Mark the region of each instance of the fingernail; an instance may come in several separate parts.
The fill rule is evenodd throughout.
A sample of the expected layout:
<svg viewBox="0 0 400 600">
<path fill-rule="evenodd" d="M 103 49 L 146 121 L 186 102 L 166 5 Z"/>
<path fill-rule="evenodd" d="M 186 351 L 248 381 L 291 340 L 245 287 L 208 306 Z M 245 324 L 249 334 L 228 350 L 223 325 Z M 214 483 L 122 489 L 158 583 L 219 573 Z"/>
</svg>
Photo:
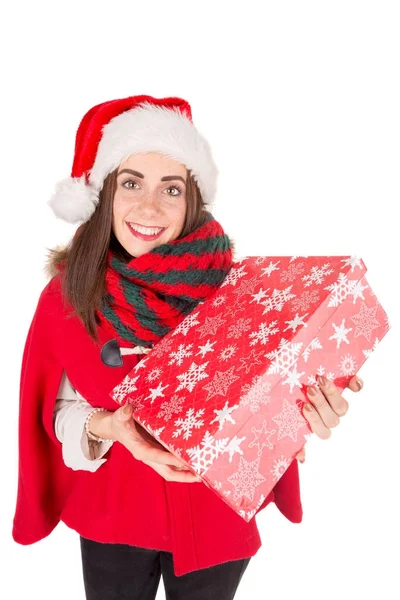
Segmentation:
<svg viewBox="0 0 400 600">
<path fill-rule="evenodd" d="M 327 379 L 325 377 L 321 376 L 319 376 L 318 379 L 318 383 L 323 386 L 325 386 L 327 383 Z"/>
<path fill-rule="evenodd" d="M 303 409 L 307 412 L 312 412 L 313 409 L 312 408 L 310 404 L 309 403 L 305 403 Z"/>
<path fill-rule="evenodd" d="M 363 386 L 363 382 L 361 380 L 357 379 L 356 382 L 358 389 L 361 390 Z"/>
<path fill-rule="evenodd" d="M 308 389 L 308 394 L 312 395 L 313 396 L 317 394 L 318 392 L 318 390 L 316 386 L 310 386 Z"/>
<path fill-rule="evenodd" d="M 125 415 L 129 414 L 131 409 L 129 405 L 125 405 L 123 409 L 124 414 L 127 414 Z"/>
</svg>

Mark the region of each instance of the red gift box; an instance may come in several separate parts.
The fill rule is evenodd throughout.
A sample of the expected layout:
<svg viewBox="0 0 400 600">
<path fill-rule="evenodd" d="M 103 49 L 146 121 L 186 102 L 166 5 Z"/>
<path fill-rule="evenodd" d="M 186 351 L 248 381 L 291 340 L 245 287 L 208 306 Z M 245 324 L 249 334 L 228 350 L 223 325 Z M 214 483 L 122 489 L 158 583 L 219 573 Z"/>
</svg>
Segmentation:
<svg viewBox="0 0 400 600">
<path fill-rule="evenodd" d="M 120 404 L 133 403 L 135 419 L 166 448 L 177 456 L 246 521 L 251 519 L 312 433 L 302 414 L 306 386 L 317 383 L 317 375 L 325 375 L 342 391 L 389 329 L 387 316 L 364 276 L 366 269 L 362 260 L 356 257 L 337 256 L 332 257 L 246 257 L 235 263 L 218 290 L 195 308 L 175 329 L 162 338 L 111 393 L 111 397 Z"/>
</svg>

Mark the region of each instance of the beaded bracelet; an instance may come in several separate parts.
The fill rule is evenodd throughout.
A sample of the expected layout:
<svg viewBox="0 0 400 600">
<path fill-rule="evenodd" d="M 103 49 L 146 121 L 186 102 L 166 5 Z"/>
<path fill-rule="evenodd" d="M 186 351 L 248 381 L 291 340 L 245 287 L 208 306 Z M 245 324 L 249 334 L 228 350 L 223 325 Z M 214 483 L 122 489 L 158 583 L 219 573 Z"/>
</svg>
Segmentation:
<svg viewBox="0 0 400 600">
<path fill-rule="evenodd" d="M 94 414 L 98 412 L 108 412 L 105 408 L 99 407 L 98 408 L 94 408 L 87 416 L 85 420 L 85 431 L 88 438 L 94 441 L 99 442 L 112 442 L 115 440 L 101 438 L 95 435 L 90 432 L 89 427 L 90 421 Z"/>
</svg>

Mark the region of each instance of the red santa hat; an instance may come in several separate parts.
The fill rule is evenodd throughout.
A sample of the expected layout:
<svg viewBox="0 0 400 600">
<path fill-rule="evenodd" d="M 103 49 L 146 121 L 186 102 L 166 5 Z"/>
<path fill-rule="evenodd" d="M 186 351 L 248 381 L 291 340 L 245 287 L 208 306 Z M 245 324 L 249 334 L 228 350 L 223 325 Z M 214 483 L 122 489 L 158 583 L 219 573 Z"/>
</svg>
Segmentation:
<svg viewBox="0 0 400 600">
<path fill-rule="evenodd" d="M 76 135 L 75 150 L 71 176 L 59 182 L 49 204 L 57 217 L 71 223 L 86 222 L 94 212 L 99 201 L 99 195 L 106 177 L 132 154 L 136 153 L 159 152 L 185 165 L 191 172 L 206 203 L 211 203 L 215 196 L 218 171 L 214 162 L 209 144 L 193 125 L 190 103 L 180 98 L 172 97 L 159 99 L 142 95 L 105 102 L 90 109 L 82 119 Z"/>
</svg>

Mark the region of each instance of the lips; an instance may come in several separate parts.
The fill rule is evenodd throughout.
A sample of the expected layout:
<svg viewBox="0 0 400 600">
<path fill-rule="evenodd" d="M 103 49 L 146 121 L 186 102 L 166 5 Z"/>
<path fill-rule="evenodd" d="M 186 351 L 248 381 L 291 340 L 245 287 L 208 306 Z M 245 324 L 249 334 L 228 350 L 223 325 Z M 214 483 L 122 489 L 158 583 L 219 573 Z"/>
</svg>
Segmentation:
<svg viewBox="0 0 400 600">
<path fill-rule="evenodd" d="M 152 241 L 158 239 L 162 234 L 165 230 L 166 228 L 160 229 L 162 230 L 158 233 L 152 235 L 148 235 L 141 232 L 139 232 L 133 229 L 132 225 L 128 222 L 128 227 L 131 233 L 137 238 L 146 241 Z M 152 227 L 148 229 L 155 229 Z"/>
</svg>

